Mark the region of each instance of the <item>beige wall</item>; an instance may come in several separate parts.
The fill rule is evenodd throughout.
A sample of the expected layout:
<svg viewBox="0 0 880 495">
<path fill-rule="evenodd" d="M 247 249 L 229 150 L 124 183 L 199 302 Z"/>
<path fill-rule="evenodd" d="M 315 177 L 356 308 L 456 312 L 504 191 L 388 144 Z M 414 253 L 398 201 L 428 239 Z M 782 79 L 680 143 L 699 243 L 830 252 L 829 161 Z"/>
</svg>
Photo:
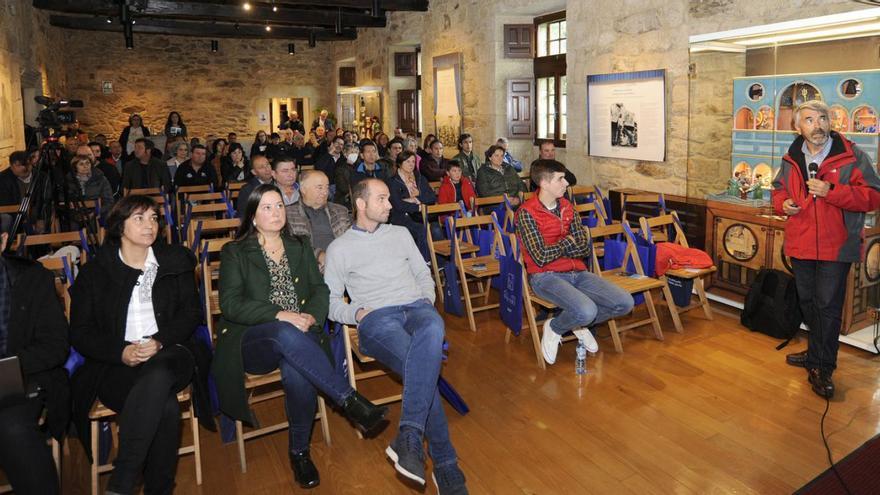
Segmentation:
<svg viewBox="0 0 880 495">
<path fill-rule="evenodd" d="M 746 58 L 746 75 L 789 74 L 798 73 L 880 69 L 880 35 L 861 38 L 784 46 L 776 48 L 767 48 L 748 51 Z"/>
</svg>

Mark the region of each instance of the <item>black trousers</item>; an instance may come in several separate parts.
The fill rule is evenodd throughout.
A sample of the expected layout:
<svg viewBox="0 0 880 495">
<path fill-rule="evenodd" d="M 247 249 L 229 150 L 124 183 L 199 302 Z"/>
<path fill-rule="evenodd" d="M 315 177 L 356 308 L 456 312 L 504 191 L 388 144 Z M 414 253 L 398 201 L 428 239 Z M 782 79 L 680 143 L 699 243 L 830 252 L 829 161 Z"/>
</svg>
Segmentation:
<svg viewBox="0 0 880 495">
<path fill-rule="evenodd" d="M 837 354 L 839 346 L 839 334 L 841 325 L 843 305 L 845 298 L 846 282 L 850 269 L 851 263 L 841 262 L 806 260 L 791 258 L 801 309 L 806 323 L 810 330 L 809 334 L 806 366 L 810 369 L 816 368 L 830 372 L 836 368 Z"/>
<path fill-rule="evenodd" d="M 183 346 L 170 346 L 161 350 L 146 362 L 136 367 L 116 366 L 109 369 L 102 378 L 97 394 L 102 403 L 118 414 L 119 434 L 119 446 L 108 490 L 125 494 L 134 493 L 139 476 L 143 473 L 145 494 L 169 494 L 173 491 L 178 457 L 177 452 L 180 440 L 180 408 L 175 394 L 191 383 L 194 367 L 193 357 Z"/>
<path fill-rule="evenodd" d="M 0 409 L 0 465 L 15 492 L 22 494 L 46 494 L 50 495 L 59 493 L 57 471 L 47 442 L 48 435 L 40 431 L 37 425 L 38 419 L 43 409 L 43 404 L 41 400 L 32 399 L 19 404 Z"/>
</svg>

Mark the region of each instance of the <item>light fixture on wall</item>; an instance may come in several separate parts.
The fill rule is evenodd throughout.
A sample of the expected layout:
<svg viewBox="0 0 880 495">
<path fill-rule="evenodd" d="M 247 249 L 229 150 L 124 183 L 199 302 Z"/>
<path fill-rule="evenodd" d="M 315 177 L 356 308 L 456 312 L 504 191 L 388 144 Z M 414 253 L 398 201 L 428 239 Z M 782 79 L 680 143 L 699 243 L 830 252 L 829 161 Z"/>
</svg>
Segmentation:
<svg viewBox="0 0 880 495">
<path fill-rule="evenodd" d="M 334 31 L 336 35 L 341 35 L 343 30 L 342 13 L 342 12 L 341 8 L 338 8 L 338 10 L 335 22 Z"/>
<path fill-rule="evenodd" d="M 278 9 L 277 5 L 276 5 L 274 0 L 272 2 L 272 11 L 277 13 Z"/>
<path fill-rule="evenodd" d="M 381 17 L 381 4 L 380 0 L 372 0 L 371 9 L 371 16 L 374 17 Z"/>
<path fill-rule="evenodd" d="M 265 31 L 270 32 L 271 32 L 272 29 L 270 25 L 267 23 L 265 27 Z"/>
<path fill-rule="evenodd" d="M 217 40 L 211 40 L 211 52 L 217 53 L 216 52 L 218 51 L 219 47 L 219 41 Z"/>
<path fill-rule="evenodd" d="M 251 9 L 251 5 L 250 3 L 246 1 L 242 6 L 245 11 L 250 11 Z"/>
<path fill-rule="evenodd" d="M 309 48 L 315 48 L 316 46 L 316 34 L 314 30 L 309 31 L 308 44 Z"/>
<path fill-rule="evenodd" d="M 288 54 L 290 55 L 294 55 L 295 53 L 295 47 L 294 43 L 289 43 L 288 46 Z"/>
</svg>

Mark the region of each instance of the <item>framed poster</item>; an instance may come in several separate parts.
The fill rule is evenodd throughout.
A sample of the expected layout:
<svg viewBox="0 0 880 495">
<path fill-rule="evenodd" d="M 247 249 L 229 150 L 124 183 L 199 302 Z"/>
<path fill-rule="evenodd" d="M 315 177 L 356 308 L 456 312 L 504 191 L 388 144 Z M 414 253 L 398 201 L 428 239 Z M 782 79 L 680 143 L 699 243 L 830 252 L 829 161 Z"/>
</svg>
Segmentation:
<svg viewBox="0 0 880 495">
<path fill-rule="evenodd" d="M 434 119 L 437 138 L 443 143 L 446 148 L 454 149 L 462 127 L 461 101 L 462 97 L 461 66 L 461 53 L 453 53 L 433 58 L 434 106 Z"/>
<path fill-rule="evenodd" d="M 651 161 L 664 161 L 666 148 L 665 82 L 665 69 L 638 72 L 592 75 L 587 76 L 587 112 L 589 135 L 589 155 L 596 156 Z"/>
</svg>

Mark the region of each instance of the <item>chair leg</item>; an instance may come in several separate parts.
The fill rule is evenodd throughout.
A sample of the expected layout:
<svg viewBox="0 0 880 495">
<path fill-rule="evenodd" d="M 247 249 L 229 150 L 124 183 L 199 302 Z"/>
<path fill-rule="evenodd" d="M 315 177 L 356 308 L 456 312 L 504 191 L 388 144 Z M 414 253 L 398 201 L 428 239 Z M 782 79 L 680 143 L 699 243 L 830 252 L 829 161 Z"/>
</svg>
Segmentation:
<svg viewBox="0 0 880 495">
<path fill-rule="evenodd" d="M 195 415 L 192 399 L 189 400 L 189 416 L 193 440 L 195 469 L 197 486 L 202 484 L 202 467 L 201 463 L 200 436 L 198 421 Z"/>
<path fill-rule="evenodd" d="M 59 484 L 61 481 L 61 463 L 62 459 L 61 452 L 61 445 L 59 441 L 52 437 L 50 441 L 51 446 L 52 454 L 56 469 L 59 481 Z"/>
<path fill-rule="evenodd" d="M 355 378 L 356 370 L 354 364 L 354 360 L 351 341 L 349 334 L 350 329 L 347 326 L 343 327 L 344 335 L 345 358 L 347 364 L 348 378 L 350 385 L 354 390 L 357 390 L 356 376 Z M 359 439 L 363 439 L 362 433 L 358 430 L 355 431 Z M 326 416 L 323 416 L 324 412 L 322 410 L 322 428 L 326 420 Z M 324 402 L 319 402 L 320 407 Z M 326 435 L 325 438 L 329 438 Z"/>
<path fill-rule="evenodd" d="M 91 480 L 91 495 L 99 495 L 98 476 L 98 464 L 100 455 L 98 441 L 99 433 L 98 422 L 89 420 L 91 446 L 92 460 L 90 468 Z"/>
<path fill-rule="evenodd" d="M 467 277 L 463 270 L 459 270 L 462 290 L 464 294 L 464 301 L 470 329 L 474 332 L 476 332 L 475 322 L 471 298 Z"/>
<path fill-rule="evenodd" d="M 444 293 L 443 284 L 441 279 L 438 264 L 437 257 L 432 251 L 432 269 L 437 290 L 438 290 L 438 298 L 441 305 L 444 303 Z"/>
<path fill-rule="evenodd" d="M 709 301 L 705 293 L 704 280 L 701 276 L 700 278 L 695 279 L 695 283 L 697 286 L 697 290 L 702 306 L 705 315 L 708 320 L 713 320 L 713 316 Z"/>
<path fill-rule="evenodd" d="M 480 284 L 483 292 L 483 306 L 488 305 L 490 295 L 491 287 L 491 278 L 486 278 L 484 282 Z"/>
<path fill-rule="evenodd" d="M 327 416 L 327 410 L 325 400 L 320 395 L 317 400 L 318 404 L 318 409 L 320 416 L 320 420 L 322 432 L 325 444 L 329 446 L 331 445 L 331 441 L 328 417 Z"/>
<path fill-rule="evenodd" d="M 614 346 L 616 352 L 621 353 L 623 352 L 622 341 L 621 343 L 620 335 L 618 330 L 616 321 L 614 319 L 610 319 L 607 323 L 610 331 Z"/>
<path fill-rule="evenodd" d="M 651 321 L 655 336 L 658 340 L 663 341 L 664 337 L 659 322 L 658 314 L 657 314 L 652 294 L 650 290 L 644 292 L 645 302 Z"/>
<path fill-rule="evenodd" d="M 662 290 L 664 298 L 674 324 L 675 330 L 678 333 L 682 333 L 683 329 L 678 309 L 672 297 L 666 278 L 665 277 L 660 280 L 664 283 Z"/>
<path fill-rule="evenodd" d="M 541 347 L 540 336 L 535 318 L 535 312 L 530 300 L 525 294 L 524 297 L 524 304 L 526 312 L 526 317 L 537 362 L 539 368 L 546 371 L 546 364 L 543 358 Z M 523 291 L 527 290 L 527 286 L 523 286 Z"/>
<path fill-rule="evenodd" d="M 240 420 L 236 420 L 236 441 L 239 453 L 240 465 L 242 473 L 247 473 L 247 467 L 243 434 L 243 425 Z"/>
</svg>

